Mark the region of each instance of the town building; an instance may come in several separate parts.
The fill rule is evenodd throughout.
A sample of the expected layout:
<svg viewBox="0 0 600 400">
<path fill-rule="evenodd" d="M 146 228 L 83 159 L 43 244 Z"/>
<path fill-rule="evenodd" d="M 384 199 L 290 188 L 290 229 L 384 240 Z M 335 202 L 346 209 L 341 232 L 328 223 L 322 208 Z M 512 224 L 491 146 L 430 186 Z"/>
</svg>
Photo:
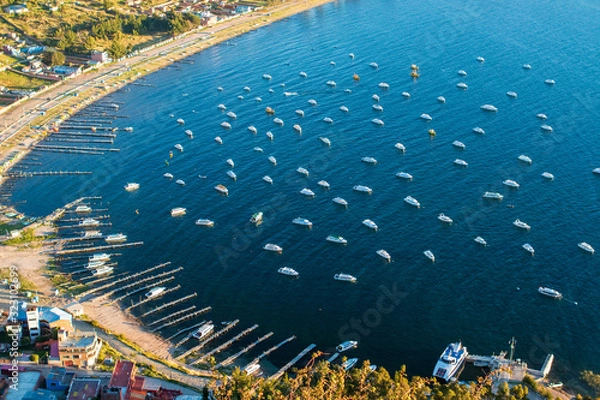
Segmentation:
<svg viewBox="0 0 600 400">
<path fill-rule="evenodd" d="M 63 329 L 58 332 L 59 346 L 59 357 L 61 366 L 87 368 L 95 366 L 102 346 L 102 341 L 98 337 L 95 332 L 81 333 L 83 332 L 71 333 Z"/>
<path fill-rule="evenodd" d="M 56 366 L 51 369 L 46 379 L 46 387 L 51 390 L 60 391 L 64 393 L 71 387 L 73 379 L 75 378 L 75 372 L 68 371 L 63 367 L 56 367 Z"/>
<path fill-rule="evenodd" d="M 72 381 L 67 396 L 67 400 L 87 400 L 94 399 L 98 398 L 100 392 L 101 384 L 101 380 L 96 378 L 77 378 Z"/>
</svg>

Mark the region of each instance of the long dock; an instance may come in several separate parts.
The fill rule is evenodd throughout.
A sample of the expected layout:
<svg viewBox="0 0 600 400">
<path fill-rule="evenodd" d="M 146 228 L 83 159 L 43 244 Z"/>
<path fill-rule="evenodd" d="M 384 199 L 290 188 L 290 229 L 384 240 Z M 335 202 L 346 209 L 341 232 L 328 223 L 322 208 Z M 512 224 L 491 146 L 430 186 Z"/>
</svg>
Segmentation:
<svg viewBox="0 0 600 400">
<path fill-rule="evenodd" d="M 231 345 L 238 340 L 247 335 L 259 327 L 256 324 L 248 328 L 232 338 L 226 342 L 207 353 L 191 363 L 189 365 L 195 365 L 202 362 L 202 361 L 211 356 L 225 349 Z"/>
<path fill-rule="evenodd" d="M 160 311 L 169 307 L 185 301 L 189 299 L 197 296 L 197 293 L 193 293 L 177 300 L 172 301 L 164 304 L 146 312 L 139 317 L 145 317 L 152 314 Z"/>
<path fill-rule="evenodd" d="M 230 323 L 224 328 L 217 332 L 198 344 L 198 345 L 188 350 L 175 358 L 178 359 L 182 359 L 191 354 L 203 348 L 207 344 L 211 341 L 217 338 L 233 328 L 239 323 L 238 318 Z"/>
<path fill-rule="evenodd" d="M 140 246 L 144 244 L 143 240 L 138 242 L 135 242 L 119 244 L 111 245 L 106 245 L 90 247 L 86 247 L 74 249 L 60 250 L 54 252 L 54 255 L 63 255 L 80 253 L 85 252 L 97 252 L 107 250 L 112 250 L 122 248 Z"/>
<path fill-rule="evenodd" d="M 262 359 L 267 356 L 274 351 L 286 344 L 292 341 L 297 337 L 293 335 L 274 346 L 265 351 L 255 358 L 249 363 L 241 369 L 244 369 L 253 364 L 257 363 Z"/>
<path fill-rule="evenodd" d="M 90 175 L 93 173 L 90 171 L 40 171 L 38 172 L 9 172 L 5 174 L 5 177 L 10 178 L 32 177 L 37 176 L 65 175 Z"/>
<path fill-rule="evenodd" d="M 128 289 L 150 281 L 161 278 L 165 277 L 180 271 L 184 268 L 180 267 L 176 268 L 176 269 L 163 272 L 159 274 L 147 277 L 136 281 L 103 294 L 103 295 L 99 297 L 107 297 L 119 292 L 124 291 Z"/>
<path fill-rule="evenodd" d="M 167 341 L 174 339 L 177 336 L 183 333 L 194 330 L 195 328 L 199 327 L 205 323 L 207 322 L 205 320 L 201 322 L 193 325 L 189 327 L 182 329 L 178 331 L 174 334 L 166 338 Z M 175 347 L 179 347 L 180 344 L 188 340 L 189 339 L 186 339 L 182 341 L 175 344 Z"/>
<path fill-rule="evenodd" d="M 137 277 L 141 276 L 158 269 L 163 268 L 171 264 L 171 262 L 165 262 L 167 263 L 160 264 L 156 266 L 149 268 L 147 270 L 132 274 L 120 279 L 96 288 L 93 288 L 83 293 L 79 294 L 79 297 L 83 297 L 89 294 L 91 294 L 101 290 L 106 289 L 113 286 L 126 281 L 137 278 Z"/>
<path fill-rule="evenodd" d="M 193 326 L 180 331 L 170 338 L 172 338 L 177 335 L 184 332 L 191 331 L 188 335 L 181 340 L 179 342 L 175 343 L 173 347 L 177 348 L 192 338 L 194 333 L 193 329 L 203 325 L 212 323 L 212 321 L 202 321 L 201 323 L 195 324 Z"/>
<path fill-rule="evenodd" d="M 194 312 L 190 314 L 184 316 L 172 321 L 163 324 L 158 327 L 151 330 L 151 332 L 154 332 L 158 331 L 163 328 L 171 326 L 189 319 L 191 319 L 197 316 L 207 312 L 211 310 L 212 309 L 211 305 L 200 310 Z"/>
<path fill-rule="evenodd" d="M 212 368 L 213 370 L 221 368 L 225 366 L 229 365 L 234 362 L 237 358 L 246 353 L 263 341 L 269 338 L 273 335 L 273 332 L 270 332 L 265 335 L 259 338 L 238 352 L 219 363 Z"/>
<path fill-rule="evenodd" d="M 148 298 L 142 300 L 125 308 L 125 311 L 129 311 L 134 308 L 147 303 L 156 299 L 157 297 L 162 296 L 180 289 L 182 287 L 179 285 L 175 286 L 175 287 L 168 289 L 165 290 L 157 296 L 155 296 Z"/>
<path fill-rule="evenodd" d="M 116 298 L 115 298 L 110 302 L 113 303 L 118 302 L 124 300 L 124 299 L 133 295 L 141 292 L 146 291 L 152 288 L 171 281 L 175 279 L 174 275 L 163 279 L 156 282 L 153 282 L 140 288 L 134 290 Z"/>
<path fill-rule="evenodd" d="M 301 352 L 288 363 L 285 365 L 278 371 L 273 375 L 268 378 L 270 380 L 275 380 L 280 378 L 283 374 L 303 357 L 310 351 L 317 346 L 315 345 L 317 344 L 311 344 Z"/>
<path fill-rule="evenodd" d="M 152 326 L 160 323 L 168 319 L 176 317 L 182 314 L 187 313 L 192 311 L 197 307 L 194 305 L 190 306 L 190 307 L 177 311 L 166 316 L 153 321 L 148 324 L 148 326 Z"/>
</svg>

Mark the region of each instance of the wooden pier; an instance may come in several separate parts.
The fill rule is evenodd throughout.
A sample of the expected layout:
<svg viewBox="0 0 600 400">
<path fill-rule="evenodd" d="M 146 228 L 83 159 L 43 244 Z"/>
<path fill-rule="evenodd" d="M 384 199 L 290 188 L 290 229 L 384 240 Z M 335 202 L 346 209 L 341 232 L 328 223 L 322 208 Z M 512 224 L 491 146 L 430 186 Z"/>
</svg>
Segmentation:
<svg viewBox="0 0 600 400">
<path fill-rule="evenodd" d="M 317 346 L 315 345 L 317 344 L 311 344 L 301 352 L 294 358 L 273 375 L 268 378 L 270 380 L 275 380 L 280 378 L 283 374 L 303 357 L 310 351 Z"/>
<path fill-rule="evenodd" d="M 55 251 L 54 254 L 56 256 L 86 252 L 97 252 L 101 251 L 118 249 L 123 248 L 139 246 L 143 245 L 144 241 L 138 241 L 140 242 L 122 243 L 123 244 L 106 245 L 90 247 L 62 250 Z"/>
<path fill-rule="evenodd" d="M 265 335 L 259 338 L 238 352 L 219 363 L 212 368 L 213 370 L 221 368 L 231 364 L 239 357 L 249 351 L 257 345 L 263 341 L 269 338 L 273 335 L 273 332 L 270 332 Z"/>
<path fill-rule="evenodd" d="M 195 365 L 200 363 L 207 358 L 225 349 L 231 345 L 238 340 L 247 335 L 259 327 L 256 324 L 248 328 L 232 338 L 226 342 L 207 353 L 202 356 L 188 365 Z"/>
<path fill-rule="evenodd" d="M 296 336 L 291 336 L 274 346 L 265 351 L 255 358 L 249 363 L 241 369 L 244 369 L 253 364 L 260 362 L 260 360 L 267 356 L 274 351 L 286 344 L 296 339 Z"/>
<path fill-rule="evenodd" d="M 191 331 L 200 326 L 206 323 L 205 319 L 204 321 L 201 322 L 196 324 L 195 324 L 190 327 L 185 328 L 178 331 L 174 334 L 165 339 L 166 340 L 168 341 L 173 339 L 177 336 L 183 333 Z M 179 347 L 180 343 L 182 343 L 188 340 L 189 339 L 185 339 L 175 345 L 175 347 Z M 191 333 L 190 336 L 191 338 Z"/>
<path fill-rule="evenodd" d="M 178 359 L 182 359 L 191 354 L 203 348 L 207 344 L 211 341 L 219 337 L 234 327 L 239 323 L 238 318 L 230 323 L 224 328 L 210 336 L 206 339 L 201 342 L 196 346 L 188 350 L 175 358 Z"/>
<path fill-rule="evenodd" d="M 164 321 L 172 318 L 177 317 L 183 314 L 188 313 L 194 310 L 197 306 L 193 305 L 189 307 L 172 313 L 166 316 L 153 321 L 149 323 L 148 322 L 148 326 L 152 326 L 160 323 Z"/>
<path fill-rule="evenodd" d="M 60 222 L 77 222 L 82 221 L 90 217 L 86 217 L 82 216 L 83 217 L 77 218 L 61 219 Z M 97 220 L 109 219 L 110 217 L 110 215 L 101 215 L 97 216 L 92 217 L 94 218 L 92 219 Z"/>
<path fill-rule="evenodd" d="M 172 301 L 164 304 L 146 312 L 139 317 L 145 317 L 152 314 L 163 310 L 171 306 L 173 306 L 189 299 L 197 296 L 197 293 L 193 293 L 177 300 Z"/>
<path fill-rule="evenodd" d="M 182 286 L 178 285 L 174 287 L 169 289 L 164 290 L 163 292 L 155 296 L 148 298 L 142 300 L 137 303 L 133 304 L 126 308 L 125 307 L 125 311 L 129 311 L 134 308 L 147 303 L 151 301 L 156 299 L 156 298 L 175 291 L 180 289 L 181 287 Z"/>
<path fill-rule="evenodd" d="M 211 310 L 212 309 L 211 305 L 200 310 L 192 312 L 192 313 L 171 321 L 165 323 L 151 330 L 151 332 L 156 332 L 166 327 L 172 326 L 179 323 L 187 320 L 192 319 L 197 316 L 205 313 Z"/>
<path fill-rule="evenodd" d="M 177 348 L 192 338 L 194 333 L 194 329 L 203 325 L 212 323 L 212 321 L 201 321 L 203 322 L 194 325 L 181 331 L 180 331 L 170 338 L 172 338 L 180 333 L 191 331 L 188 335 L 178 342 L 174 344 L 174 347 Z"/>
<path fill-rule="evenodd" d="M 116 293 L 121 292 L 150 281 L 168 276 L 180 271 L 184 268 L 179 267 L 178 268 L 147 277 L 128 284 L 115 289 L 109 292 L 105 293 L 98 297 L 102 298 L 111 296 Z"/>
<path fill-rule="evenodd" d="M 85 171 L 40 171 L 36 172 L 9 172 L 4 175 L 5 177 L 10 178 L 35 177 L 36 176 L 48 176 L 71 175 L 91 175 L 93 172 Z"/>
<path fill-rule="evenodd" d="M 114 299 L 110 302 L 111 304 L 117 302 L 124 300 L 124 299 L 133 295 L 140 292 L 147 291 L 152 288 L 171 281 L 175 279 L 174 275 L 163 279 L 156 282 L 153 282 L 141 288 L 139 288 L 125 294 Z"/>
<path fill-rule="evenodd" d="M 96 228 L 107 227 L 112 226 L 112 223 L 108 222 L 104 223 L 100 223 L 96 225 L 90 226 L 72 225 L 58 226 L 57 229 L 66 229 L 85 228 Z"/>
<path fill-rule="evenodd" d="M 165 262 L 167 263 L 160 264 L 156 266 L 146 269 L 148 270 L 138 272 L 131 275 L 128 275 L 120 279 L 109 283 L 99 287 L 93 288 L 78 295 L 79 298 L 83 297 L 90 294 L 103 290 L 116 285 L 123 282 L 133 279 L 151 272 L 158 269 L 163 268 L 171 264 L 171 262 Z"/>
</svg>

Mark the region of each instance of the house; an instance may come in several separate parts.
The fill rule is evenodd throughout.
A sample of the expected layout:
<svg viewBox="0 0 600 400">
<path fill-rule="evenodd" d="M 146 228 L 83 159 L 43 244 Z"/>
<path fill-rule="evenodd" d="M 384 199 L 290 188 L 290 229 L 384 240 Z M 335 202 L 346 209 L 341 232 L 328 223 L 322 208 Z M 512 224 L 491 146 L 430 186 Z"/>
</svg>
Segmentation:
<svg viewBox="0 0 600 400">
<path fill-rule="evenodd" d="M 95 332 L 81 333 L 83 332 L 70 333 L 63 329 L 58 332 L 59 344 L 59 357 L 61 366 L 73 366 L 85 368 L 92 367 L 95 365 L 102 346 L 102 342 Z"/>
<path fill-rule="evenodd" d="M 14 4 L 8 6 L 4 8 L 4 11 L 10 15 L 16 15 L 26 13 L 29 11 L 25 4 Z"/>
<path fill-rule="evenodd" d="M 73 330 L 72 321 L 72 315 L 56 307 L 52 308 L 43 307 L 39 307 L 40 315 L 40 328 L 47 328 L 50 330 L 58 328 L 58 329 Z"/>
<path fill-rule="evenodd" d="M 135 362 L 126 360 L 117 360 L 108 387 L 106 400 L 118 400 L 115 396 L 117 394 L 122 397 L 118 399 L 127 399 L 135 382 L 135 373 L 136 367 Z M 104 392 L 102 398 L 105 399 Z"/>
<path fill-rule="evenodd" d="M 239 14 L 249 13 L 250 12 L 254 11 L 254 9 L 252 6 L 244 5 L 240 5 L 235 8 L 235 12 Z"/>
<path fill-rule="evenodd" d="M 65 306 L 65 310 L 70 313 L 73 317 L 79 317 L 85 314 L 84 312 L 84 308 L 78 301 L 74 301 Z"/>
<path fill-rule="evenodd" d="M 207 11 L 200 13 L 200 16 L 202 20 L 201 24 L 205 26 L 208 25 L 212 25 L 218 22 L 218 17 L 215 15 Z"/>
<path fill-rule="evenodd" d="M 28 73 L 33 73 L 38 74 L 42 72 L 43 72 L 45 66 L 44 65 L 40 60 L 34 60 L 30 62 L 28 66 L 24 66 L 22 69 L 23 72 Z"/>
<path fill-rule="evenodd" d="M 29 330 L 29 336 L 32 342 L 41 334 L 39 316 L 39 311 L 37 306 L 31 305 L 27 305 L 25 309 L 27 326 Z"/>
<path fill-rule="evenodd" d="M 96 50 L 92 50 L 91 55 L 91 61 L 98 63 L 103 63 L 108 61 L 109 57 L 107 52 L 98 51 Z"/>
<path fill-rule="evenodd" d="M 51 369 L 46 379 L 46 387 L 51 390 L 60 391 L 64 393 L 71 387 L 73 379 L 75 378 L 75 373 L 67 370 L 63 367 L 58 367 L 54 366 Z"/>
<path fill-rule="evenodd" d="M 73 67 L 61 65 L 62 66 L 57 66 L 53 67 L 53 69 L 54 73 L 60 76 L 65 77 L 71 77 L 80 75 L 82 72 L 82 68 L 81 66 Z"/>
<path fill-rule="evenodd" d="M 96 399 L 100 391 L 101 385 L 101 379 L 83 378 L 77 378 L 72 381 L 68 391 L 67 400 L 83 400 Z"/>
</svg>

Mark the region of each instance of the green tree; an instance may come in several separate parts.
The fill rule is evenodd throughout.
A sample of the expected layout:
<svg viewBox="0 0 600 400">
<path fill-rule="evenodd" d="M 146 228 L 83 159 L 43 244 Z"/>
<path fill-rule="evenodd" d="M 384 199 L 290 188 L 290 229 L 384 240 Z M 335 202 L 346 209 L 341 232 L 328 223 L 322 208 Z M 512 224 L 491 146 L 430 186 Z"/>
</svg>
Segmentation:
<svg viewBox="0 0 600 400">
<path fill-rule="evenodd" d="M 581 373 L 581 379 L 588 385 L 596 392 L 596 395 L 600 395 L 600 374 L 596 374 L 591 371 L 587 370 L 586 370 Z"/>
<path fill-rule="evenodd" d="M 37 364 L 38 362 L 39 364 L 39 355 L 37 354 L 31 354 L 29 358 L 30 360 L 31 361 Z"/>
<path fill-rule="evenodd" d="M 65 55 L 61 52 L 55 50 L 51 50 L 43 53 L 42 59 L 45 64 L 51 66 L 62 65 L 64 64 L 66 59 Z"/>
</svg>

